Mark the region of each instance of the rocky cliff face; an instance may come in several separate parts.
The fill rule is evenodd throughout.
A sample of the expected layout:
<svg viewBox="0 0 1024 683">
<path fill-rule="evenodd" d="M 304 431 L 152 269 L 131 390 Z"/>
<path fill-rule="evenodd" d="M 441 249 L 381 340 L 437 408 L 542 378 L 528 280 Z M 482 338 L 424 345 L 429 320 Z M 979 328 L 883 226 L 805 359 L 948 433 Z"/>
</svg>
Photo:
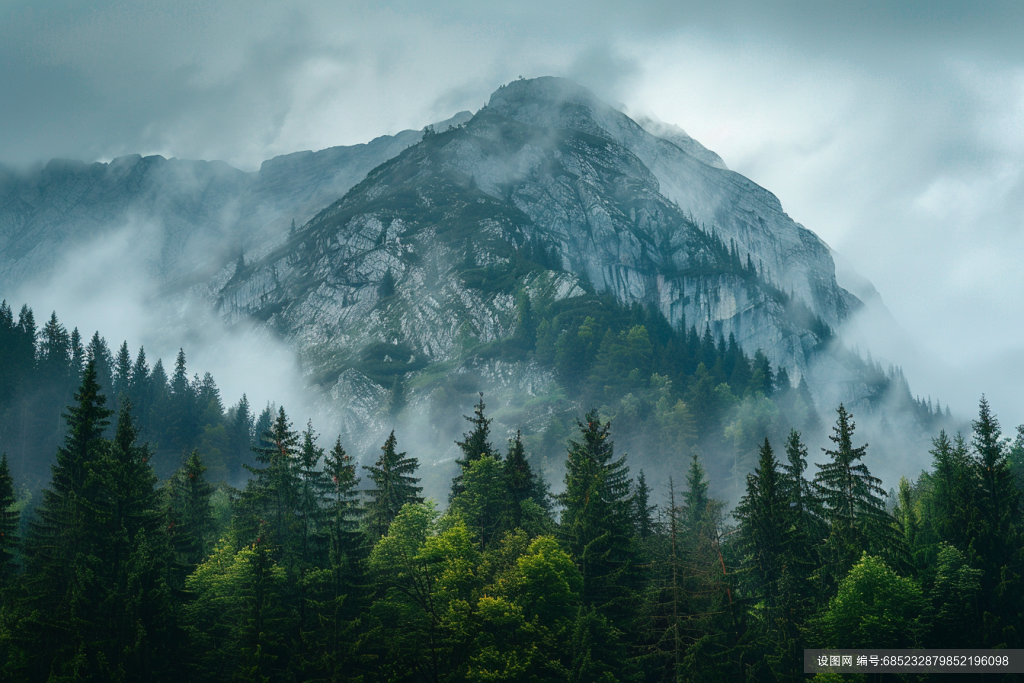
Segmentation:
<svg viewBox="0 0 1024 683">
<path fill-rule="evenodd" d="M 861 304 L 836 282 L 834 261 L 826 244 L 787 216 L 774 195 L 726 167 L 722 160 L 676 127 L 648 120 L 634 121 L 568 80 L 544 78 L 517 81 L 498 89 L 475 116 L 466 112 L 423 132 L 408 131 L 361 145 L 288 155 L 267 161 L 257 173 L 245 173 L 222 163 L 130 156 L 103 165 L 56 161 L 29 172 L 0 171 L 0 295 L 8 296 L 24 278 L 47 273 L 62 251 L 116 229 L 132 230 L 161 244 L 152 265 L 168 292 L 198 291 L 229 322 L 252 318 L 279 333 L 297 349 L 311 378 L 322 387 L 325 405 L 376 438 L 400 401 L 426 406 L 440 400 L 434 377 L 473 374 L 501 392 L 506 406 L 558 390 L 550 373 L 529 361 L 513 366 L 465 354 L 465 350 L 512 336 L 517 327 L 516 297 L 524 294 L 544 306 L 593 291 L 658 309 L 670 323 L 710 327 L 714 335 L 733 336 L 749 354 L 760 348 L 795 380 L 806 376 L 823 404 L 870 394 L 857 369 L 822 353 L 824 344 Z M 405 376 L 401 397 L 383 378 Z M 390 370 L 379 377 L 365 368 L 382 364 Z"/>
<path fill-rule="evenodd" d="M 218 300 L 225 317 L 261 316 L 296 341 L 314 372 L 325 371 L 375 340 L 411 344 L 433 362 L 452 360 L 467 335 L 484 342 L 512 334 L 515 290 L 551 290 L 563 297 L 589 286 L 622 302 L 655 305 L 672 324 L 708 324 L 716 334 L 733 335 L 749 353 L 759 349 L 800 378 L 831 327 L 842 324 L 859 300 L 837 285 L 829 249 L 812 233 L 790 220 L 773 195 L 703 154 L 703 161 L 670 140 L 658 137 L 570 82 L 558 79 L 516 81 L 493 94 L 488 105 L 462 126 L 430 136 L 378 168 L 340 200 L 319 213 L 294 236 L 256 264 L 229 275 Z M 491 279 L 485 287 L 475 284 L 480 277 Z"/>
</svg>

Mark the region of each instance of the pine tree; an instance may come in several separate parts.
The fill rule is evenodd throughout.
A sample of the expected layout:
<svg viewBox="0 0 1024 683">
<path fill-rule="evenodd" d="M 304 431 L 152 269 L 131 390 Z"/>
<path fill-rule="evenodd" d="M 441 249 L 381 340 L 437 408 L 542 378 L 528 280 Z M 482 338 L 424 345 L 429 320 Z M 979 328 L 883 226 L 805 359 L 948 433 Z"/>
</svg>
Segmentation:
<svg viewBox="0 0 1024 683">
<path fill-rule="evenodd" d="M 86 645 L 92 675 L 82 677 L 103 680 L 132 680 L 159 679 L 172 674 L 176 661 L 171 648 L 175 629 L 170 595 L 163 579 L 166 560 L 162 540 L 163 517 L 160 510 L 148 445 L 137 445 L 137 431 L 133 423 L 130 403 L 126 398 L 120 410 L 114 438 L 99 460 L 89 463 L 91 478 L 101 490 L 97 503 L 90 513 L 90 523 L 86 530 L 92 546 L 84 564 L 88 569 L 76 581 L 88 589 L 81 606 L 91 606 L 87 613 L 95 629 L 85 637 L 95 643 Z"/>
<path fill-rule="evenodd" d="M 0 458 L 0 590 L 6 587 L 15 569 L 14 561 L 15 557 L 14 552 L 18 546 L 18 530 L 20 519 L 20 512 L 14 508 L 17 501 L 14 482 L 9 469 L 7 456 L 5 452 Z"/>
<path fill-rule="evenodd" d="M 819 469 L 814 481 L 815 490 L 822 503 L 825 517 L 829 525 L 829 535 L 824 548 L 826 564 L 822 569 L 826 580 L 836 583 L 843 578 L 864 551 L 889 557 L 901 557 L 902 547 L 894 530 L 893 521 L 885 506 L 886 491 L 881 487 L 881 480 L 871 475 L 867 467 L 861 460 L 866 452 L 867 444 L 854 448 L 852 440 L 855 424 L 842 403 L 837 410 L 838 418 L 830 439 L 835 445 L 835 450 L 822 449 L 831 461 L 817 465 Z"/>
<path fill-rule="evenodd" d="M 123 397 L 129 397 L 133 364 L 126 340 L 122 344 L 115 358 L 113 370 L 113 395 L 114 399 L 119 405 Z"/>
<path fill-rule="evenodd" d="M 317 565 L 324 566 L 327 537 L 324 529 L 326 518 L 323 505 L 331 487 L 325 471 L 318 469 L 325 450 L 316 444 L 316 436 L 311 419 L 302 435 L 302 445 L 298 455 L 298 491 L 297 508 L 300 538 L 299 556 L 304 567 Z"/>
<path fill-rule="evenodd" d="M 609 437 L 610 424 L 601 421 L 597 411 L 593 410 L 578 425 L 580 432 L 579 440 L 570 440 L 566 462 L 565 491 L 556 498 L 563 508 L 560 527 L 561 538 L 566 548 L 577 562 L 584 579 L 584 600 L 590 606 L 625 608 L 624 604 L 615 604 L 625 598 L 635 559 L 632 545 L 633 521 L 629 471 L 624 458 L 615 459 L 613 443 Z"/>
<path fill-rule="evenodd" d="M 283 407 L 279 407 L 277 416 L 271 428 L 261 436 L 262 447 L 254 448 L 257 466 L 245 466 L 254 476 L 248 483 L 243 495 L 243 505 L 249 512 L 246 531 L 250 538 L 263 533 L 270 548 L 289 565 L 294 562 L 295 541 L 299 532 L 296 511 L 299 483 L 299 434 L 293 430 Z M 259 520 L 265 522 L 265 532 L 259 532 Z"/>
<path fill-rule="evenodd" d="M 739 523 L 739 543 L 751 590 L 758 600 L 763 600 L 765 629 L 779 640 L 778 635 L 785 637 L 787 630 L 782 622 L 786 618 L 780 607 L 784 599 L 783 576 L 791 557 L 791 531 L 794 526 L 794 517 L 779 466 L 767 437 L 759 451 L 759 462 L 753 473 L 747 475 L 746 494 L 740 501 L 734 514 Z"/>
<path fill-rule="evenodd" d="M 550 498 L 545 484 L 541 477 L 534 473 L 526 456 L 524 446 L 522 442 L 521 431 L 517 430 L 515 437 L 510 440 L 508 453 L 503 464 L 503 472 L 509 503 L 509 518 L 508 527 L 512 529 L 522 527 L 528 516 L 529 507 L 531 503 L 536 506 L 536 512 L 540 512 L 542 517 L 546 517 L 550 509 Z"/>
<path fill-rule="evenodd" d="M 501 456 L 495 451 L 488 439 L 491 420 L 484 416 L 485 405 L 483 401 L 483 393 L 480 392 L 478 402 L 475 407 L 473 416 L 464 416 L 473 426 L 469 432 L 463 435 L 463 441 L 455 441 L 462 451 L 462 457 L 455 459 L 460 468 L 459 472 L 453 480 L 449 497 L 449 503 L 462 491 L 462 479 L 464 471 L 468 464 L 487 455 L 497 459 Z"/>
<path fill-rule="evenodd" d="M 189 573 L 202 562 L 210 548 L 210 536 L 214 526 L 210 498 L 214 490 L 205 477 L 206 468 L 198 451 L 194 449 L 169 481 L 167 488 L 167 508 L 168 528 L 176 558 L 176 564 L 182 571 L 176 587 L 183 588 L 184 575 Z"/>
<path fill-rule="evenodd" d="M 636 534 L 640 539 L 645 540 L 652 536 L 655 532 L 654 523 L 654 517 L 657 507 L 650 503 L 651 488 L 647 485 L 643 470 L 640 470 L 635 486 L 633 497 Z"/>
<path fill-rule="evenodd" d="M 237 477 L 242 473 L 243 464 L 248 460 L 248 456 L 251 451 L 255 422 L 247 397 L 244 393 L 239 402 L 231 411 L 228 433 L 228 440 L 229 452 L 226 462 L 229 473 L 232 477 Z"/>
<path fill-rule="evenodd" d="M 332 552 L 332 563 L 339 564 L 343 556 L 351 550 L 362 512 L 359 505 L 359 493 L 357 488 L 360 480 L 356 475 L 356 462 L 345 452 L 339 436 L 332 449 L 326 454 L 323 471 L 329 482 L 329 494 L 326 506 L 327 514 L 326 524 L 330 532 Z"/>
<path fill-rule="evenodd" d="M 88 665 L 79 658 L 91 636 L 88 592 L 81 580 L 88 568 L 95 530 L 90 528 L 93 512 L 100 504 L 101 489 L 92 474 L 95 465 L 104 455 L 110 444 L 103 439 L 112 411 L 105 408 L 106 398 L 99 393 L 94 360 L 90 359 L 85 369 L 82 384 L 67 415 L 67 430 L 63 445 L 58 449 L 50 484 L 43 492 L 42 501 L 30 525 L 26 548 L 27 570 L 23 598 L 24 617 L 18 624 L 14 637 L 26 655 L 22 665 L 22 678 L 29 680 L 45 680 L 53 676 L 71 675 Z"/>
<path fill-rule="evenodd" d="M 382 453 L 373 466 L 363 466 L 375 487 L 367 491 L 368 501 L 365 507 L 365 520 L 370 533 L 377 538 L 384 536 L 387 532 L 388 528 L 403 506 L 409 503 L 421 503 L 422 488 L 415 485 L 421 480 L 412 476 L 418 468 L 418 460 L 396 450 L 397 442 L 393 430 L 381 449 Z"/>
</svg>

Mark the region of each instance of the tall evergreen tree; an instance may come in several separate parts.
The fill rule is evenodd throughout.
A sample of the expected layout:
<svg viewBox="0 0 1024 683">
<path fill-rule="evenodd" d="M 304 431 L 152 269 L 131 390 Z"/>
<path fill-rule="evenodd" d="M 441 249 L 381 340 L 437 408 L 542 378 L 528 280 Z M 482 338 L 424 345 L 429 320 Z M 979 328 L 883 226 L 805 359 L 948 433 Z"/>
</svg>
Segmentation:
<svg viewBox="0 0 1024 683">
<path fill-rule="evenodd" d="M 482 391 L 479 395 L 479 400 L 475 407 L 473 416 L 464 416 L 472 425 L 471 431 L 463 435 L 463 441 L 456 441 L 463 455 L 455 460 L 460 469 L 452 483 L 449 501 L 453 500 L 462 490 L 462 479 L 464 471 L 468 464 L 485 456 L 500 458 L 488 439 L 491 420 L 485 417 L 484 410 L 485 410 Z"/>
<path fill-rule="evenodd" d="M 546 516 L 550 509 L 549 495 L 544 481 L 539 475 L 534 473 L 526 456 L 522 440 L 521 431 L 517 430 L 516 435 L 509 442 L 508 453 L 503 464 L 503 472 L 509 503 L 509 528 L 522 527 L 528 516 L 530 504 L 536 505 L 536 511 Z"/>
<path fill-rule="evenodd" d="M 825 517 L 829 525 L 829 534 L 824 547 L 825 565 L 822 569 L 825 580 L 830 583 L 838 583 L 865 551 L 891 558 L 901 558 L 901 545 L 894 530 L 893 521 L 886 509 L 885 500 L 887 493 L 881 485 L 881 480 L 873 476 L 862 461 L 868 444 L 855 448 L 852 441 L 855 425 L 852 417 L 841 403 L 837 411 L 837 421 L 830 439 L 835 445 L 834 450 L 822 448 L 830 460 L 818 466 L 819 470 L 813 484 L 822 503 Z"/>
<path fill-rule="evenodd" d="M 210 498 L 214 490 L 205 477 L 206 468 L 198 451 L 194 449 L 167 483 L 167 513 L 169 534 L 176 557 L 176 565 L 182 571 L 176 587 L 183 588 L 185 575 L 193 570 L 203 561 L 211 547 L 211 535 L 214 525 Z"/>
<path fill-rule="evenodd" d="M 381 449 L 382 453 L 373 466 L 364 466 L 375 488 L 367 490 L 368 501 L 365 507 L 365 518 L 368 529 L 374 537 L 383 537 L 403 506 L 409 503 L 421 503 L 422 488 L 416 485 L 420 480 L 412 476 L 418 468 L 418 460 L 396 450 L 397 443 L 393 430 Z"/>
<path fill-rule="evenodd" d="M 786 616 L 781 608 L 785 599 L 783 579 L 785 570 L 791 559 L 791 534 L 795 521 L 778 463 L 767 437 L 759 451 L 759 462 L 753 473 L 747 475 L 746 493 L 739 503 L 734 514 L 739 522 L 739 546 L 744 557 L 743 561 L 748 573 L 748 582 L 752 592 L 764 605 L 764 626 L 775 642 L 785 640 L 789 633 L 784 623 Z"/>
<path fill-rule="evenodd" d="M 120 404 L 121 398 L 130 396 L 130 388 L 133 364 L 127 341 L 124 341 L 119 349 L 114 361 L 113 374 L 113 388 L 112 386 L 114 400 Z"/>
<path fill-rule="evenodd" d="M 243 496 L 244 507 L 250 512 L 246 532 L 251 539 L 262 533 L 278 557 L 283 557 L 288 565 L 293 563 L 296 537 L 299 532 L 296 515 L 299 481 L 299 434 L 293 430 L 282 405 L 271 428 L 261 436 L 261 446 L 254 449 L 258 466 L 246 466 L 253 476 L 248 483 Z M 260 519 L 264 522 L 265 532 L 259 531 Z"/>
<path fill-rule="evenodd" d="M 651 490 L 647 484 L 643 470 L 640 470 L 635 486 L 633 495 L 636 532 L 640 539 L 645 540 L 652 536 L 655 532 L 654 521 L 654 514 L 657 508 L 650 502 Z"/>
<path fill-rule="evenodd" d="M 560 527 L 560 534 L 565 546 L 576 561 L 584 578 L 584 599 L 587 604 L 602 607 L 624 608 L 625 591 L 634 572 L 633 523 L 629 471 L 624 458 L 615 459 L 609 423 L 602 422 L 596 410 L 591 410 L 579 424 L 579 440 L 570 440 L 566 462 L 565 491 L 556 498 L 563 508 Z"/>
<path fill-rule="evenodd" d="M 6 452 L 0 458 L 0 590 L 6 587 L 14 570 L 14 552 L 18 546 L 18 530 L 20 519 L 20 513 L 14 507 L 17 501 L 13 478 L 11 476 Z"/>
</svg>

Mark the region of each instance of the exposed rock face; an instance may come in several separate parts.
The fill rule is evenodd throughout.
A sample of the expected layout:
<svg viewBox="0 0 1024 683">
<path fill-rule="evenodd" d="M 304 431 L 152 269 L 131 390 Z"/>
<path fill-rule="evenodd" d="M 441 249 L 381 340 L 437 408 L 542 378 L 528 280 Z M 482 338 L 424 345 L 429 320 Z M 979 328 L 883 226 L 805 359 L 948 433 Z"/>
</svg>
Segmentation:
<svg viewBox="0 0 1024 683">
<path fill-rule="evenodd" d="M 427 133 L 408 131 L 361 145 L 287 155 L 266 161 L 257 173 L 245 173 L 222 163 L 130 156 L 103 165 L 56 161 L 26 174 L 0 169 L 0 297 L 31 274 L 46 273 L 63 250 L 113 229 L 149 230 L 162 245 L 152 269 L 170 289 L 191 287 L 212 302 L 228 322 L 253 317 L 291 341 L 334 409 L 373 432 L 382 429 L 396 400 L 394 392 L 356 369 L 369 349 L 391 350 L 372 362 L 397 363 L 411 373 L 476 372 L 510 397 L 549 389 L 553 378 L 537 366 L 469 368 L 458 359 L 467 346 L 503 339 L 516 331 L 516 292 L 547 303 L 577 296 L 591 288 L 625 302 L 656 306 L 672 324 L 709 325 L 716 335 L 733 335 L 748 353 L 760 349 L 795 379 L 807 375 L 819 396 L 837 369 L 817 362 L 822 343 L 861 303 L 836 282 L 834 263 L 826 244 L 787 216 L 774 195 L 726 167 L 722 160 L 676 127 L 644 119 L 638 123 L 567 80 L 542 78 L 503 85 L 477 115 L 464 112 Z M 439 401 L 427 382 L 412 383 L 406 401 Z M 856 369 L 843 376 L 844 392 L 858 392 Z"/>
<path fill-rule="evenodd" d="M 710 166 L 667 139 L 656 137 L 571 82 L 549 78 L 514 82 L 496 91 L 486 107 L 460 128 L 431 136 L 375 170 L 343 198 L 318 214 L 293 237 L 246 271 L 236 273 L 221 291 L 220 305 L 226 317 L 257 316 L 267 320 L 296 341 L 312 371 L 326 371 L 374 340 L 410 344 L 433 362 L 452 359 L 467 338 L 488 342 L 513 333 L 515 289 L 523 286 L 534 295 L 553 288 L 563 298 L 588 285 L 628 303 L 654 304 L 672 324 L 709 324 L 716 334 L 733 335 L 748 352 L 760 349 L 800 378 L 828 329 L 842 323 L 859 300 L 837 285 L 828 248 L 815 236 L 788 218 L 773 195 L 718 163 Z M 546 270 L 526 268 L 526 263 L 546 262 Z"/>
</svg>

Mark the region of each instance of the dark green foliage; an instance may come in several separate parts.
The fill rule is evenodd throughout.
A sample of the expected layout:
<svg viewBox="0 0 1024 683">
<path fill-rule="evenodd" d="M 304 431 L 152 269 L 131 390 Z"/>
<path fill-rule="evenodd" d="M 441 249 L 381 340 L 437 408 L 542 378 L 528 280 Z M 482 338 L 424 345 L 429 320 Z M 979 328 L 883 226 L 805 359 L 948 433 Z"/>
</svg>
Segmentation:
<svg viewBox="0 0 1024 683">
<path fill-rule="evenodd" d="M 184 576 L 194 570 L 208 554 L 211 548 L 211 534 L 214 528 L 214 523 L 210 499 L 213 489 L 205 477 L 206 468 L 198 451 L 193 451 L 168 482 L 166 487 L 167 527 L 171 545 L 174 551 L 176 564 L 182 573 L 176 588 L 184 588 Z"/>
<path fill-rule="evenodd" d="M 450 501 L 462 491 L 462 480 L 466 467 L 471 463 L 483 457 L 499 458 L 500 456 L 488 440 L 491 420 L 484 415 L 485 405 L 483 401 L 483 392 L 479 396 L 479 400 L 475 407 L 473 416 L 464 416 L 472 425 L 471 430 L 463 436 L 463 441 L 456 442 L 462 452 L 461 457 L 457 458 L 456 463 L 460 466 L 460 471 L 453 480 L 451 490 Z"/>
<path fill-rule="evenodd" d="M 292 563 L 295 559 L 295 547 L 300 538 L 301 531 L 295 514 L 299 493 L 299 445 L 300 435 L 294 431 L 283 407 L 279 407 L 276 419 L 269 429 L 261 435 L 261 445 L 254 449 L 257 466 L 246 466 L 252 475 L 240 500 L 240 506 L 244 511 L 242 529 L 244 540 L 250 542 L 260 537 L 265 549 L 270 549 L 277 560 L 283 558 Z"/>
<path fill-rule="evenodd" d="M 893 521 L 884 504 L 887 493 L 881 485 L 881 480 L 873 476 L 862 461 L 868 445 L 853 447 L 853 435 L 855 424 L 844 406 L 840 404 L 836 425 L 830 439 L 835 445 L 835 450 L 822 449 L 831 461 L 819 465 L 814 481 L 816 495 L 820 498 L 824 516 L 829 526 L 829 534 L 823 550 L 825 563 L 821 571 L 825 582 L 838 582 L 856 562 L 863 549 L 888 557 L 899 557 L 902 547 L 894 531 Z"/>
<path fill-rule="evenodd" d="M 556 498 L 562 507 L 560 534 L 565 546 L 578 564 L 584 580 L 583 598 L 586 604 L 601 607 L 623 609 L 629 582 L 634 573 L 635 552 L 631 540 L 633 536 L 633 503 L 630 493 L 629 471 L 624 457 L 615 459 L 609 423 L 602 421 L 596 411 L 592 411 L 579 423 L 579 440 L 570 441 L 566 462 L 565 491 Z"/>
<path fill-rule="evenodd" d="M 13 480 L 11 476 L 6 454 L 1 454 L 0 459 L 0 591 L 6 587 L 15 569 L 14 563 L 16 550 L 18 546 L 18 531 L 20 519 L 20 512 L 14 507 L 17 501 Z"/>
<path fill-rule="evenodd" d="M 420 495 L 422 488 L 417 486 L 419 479 L 412 476 L 418 468 L 419 464 L 417 459 L 395 450 L 397 442 L 393 430 L 382 448 L 382 453 L 375 464 L 364 468 L 369 472 L 368 476 L 375 486 L 367 491 L 369 499 L 365 507 L 364 517 L 369 532 L 377 537 L 383 536 L 404 505 L 422 502 Z"/>
</svg>

